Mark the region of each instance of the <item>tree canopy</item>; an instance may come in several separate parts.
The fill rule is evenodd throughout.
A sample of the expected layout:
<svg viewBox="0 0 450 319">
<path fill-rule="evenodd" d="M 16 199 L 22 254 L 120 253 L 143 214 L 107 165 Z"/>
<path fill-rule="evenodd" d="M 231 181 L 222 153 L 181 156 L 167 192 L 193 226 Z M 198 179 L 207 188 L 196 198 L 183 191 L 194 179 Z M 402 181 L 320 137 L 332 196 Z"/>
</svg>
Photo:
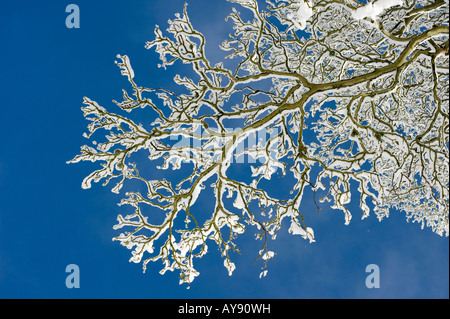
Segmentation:
<svg viewBox="0 0 450 319">
<path fill-rule="evenodd" d="M 113 239 L 132 250 L 131 262 L 143 262 L 144 271 L 149 262 L 162 261 L 162 272 L 180 270 L 180 283 L 191 283 L 199 273 L 194 266 L 194 259 L 204 256 L 213 242 L 218 246 L 229 274 L 233 272 L 232 252 L 240 252 L 235 242 L 238 235 L 253 230 L 262 244 L 257 256 L 265 263 L 260 276 L 267 274 L 266 262 L 276 255 L 269 248 L 268 239 L 275 239 L 284 219 L 289 223 L 289 232 L 314 242 L 314 233 L 301 209 L 305 189 L 312 189 L 314 205 L 320 210 L 320 202 L 329 201 L 332 208 L 343 211 L 345 224 L 351 223 L 352 214 L 346 206 L 356 195 L 364 218 L 372 212 L 381 220 L 394 209 L 404 212 L 407 219 L 431 228 L 437 235 L 448 236 L 449 172 L 449 29 L 448 25 L 449 5 L 448 0 L 379 0 L 374 2 L 313 0 L 267 0 L 265 8 L 257 0 L 228 0 L 252 15 L 248 22 L 235 7 L 226 19 L 233 24 L 233 32 L 221 46 L 230 60 L 212 65 L 206 52 L 204 35 L 195 29 L 189 18 L 186 4 L 182 13 L 169 20 L 166 32 L 155 26 L 155 39 L 146 44 L 146 49 L 153 49 L 160 55 L 161 67 L 166 68 L 178 62 L 192 66 L 193 76 L 174 75 L 175 88 L 145 88 L 135 82 L 130 59 L 125 55 L 118 55 L 117 65 L 131 86 L 131 93 L 123 89 L 123 101 L 113 101 L 118 108 L 116 114 L 85 96 L 82 110 L 89 121 L 87 137 L 105 137 L 106 141 L 83 146 L 80 153 L 70 163 L 82 161 L 100 162 L 102 167 L 83 179 L 82 188 L 90 188 L 92 181 L 106 184 L 115 179 L 114 192 L 119 194 L 125 182 L 134 180 L 142 186 L 137 191 L 126 191 L 119 205 L 132 205 L 134 213 L 126 216 L 118 215 L 116 229 L 127 229 Z M 144 150 L 149 161 L 162 163 L 160 170 L 179 169 L 181 180 L 155 179 L 140 173 L 147 162 L 132 157 Z M 291 191 L 284 199 L 272 196 L 265 182 L 276 173 L 296 179 Z M 214 189 L 214 208 L 206 219 L 191 208 L 207 186 Z M 156 115 L 154 122 L 141 124 L 126 115 L 137 108 L 145 108 Z M 239 180 L 229 173 L 237 163 L 249 163 L 251 181 Z M 325 191 L 326 197 L 315 199 L 317 190 Z"/>
</svg>

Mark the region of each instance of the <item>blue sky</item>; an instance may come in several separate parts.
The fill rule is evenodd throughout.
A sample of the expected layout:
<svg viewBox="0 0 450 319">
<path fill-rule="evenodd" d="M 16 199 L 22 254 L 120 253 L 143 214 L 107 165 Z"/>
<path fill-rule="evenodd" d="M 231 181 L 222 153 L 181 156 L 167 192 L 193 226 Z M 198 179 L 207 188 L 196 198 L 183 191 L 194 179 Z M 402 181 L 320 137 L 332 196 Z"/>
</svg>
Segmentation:
<svg viewBox="0 0 450 319">
<path fill-rule="evenodd" d="M 122 198 L 96 183 L 91 190 L 81 190 L 81 180 L 99 164 L 88 163 L 66 165 L 86 141 L 82 136 L 87 124 L 80 109 L 83 96 L 87 96 L 108 108 L 114 108 L 113 99 L 120 100 L 123 88 L 130 88 L 114 62 L 117 54 L 127 54 L 130 58 L 139 84 L 149 87 L 171 87 L 173 74 L 185 71 L 186 67 L 178 64 L 166 71 L 157 68 L 158 54 L 144 48 L 145 41 L 152 40 L 155 23 L 165 29 L 169 18 L 182 11 L 184 1 L 168 0 L 99 1 L 23 1 L 1 0 L 0 5 L 0 91 L 0 130 L 2 145 L 0 152 L 0 298 L 339 298 L 449 298 L 449 239 L 435 235 L 430 229 L 421 230 L 419 224 L 407 223 L 402 213 L 393 213 L 390 218 L 379 222 L 373 214 L 361 222 L 358 204 L 352 206 L 353 218 L 349 226 L 345 226 L 343 214 L 323 206 L 319 216 L 312 202 L 304 202 L 303 211 L 308 223 L 315 231 L 316 243 L 311 244 L 299 237 L 288 235 L 288 223 L 269 247 L 278 253 L 270 263 L 268 276 L 259 280 L 260 265 L 254 263 L 260 242 L 255 242 L 250 234 L 243 235 L 238 242 L 243 254 L 232 256 L 237 267 L 231 278 L 223 265 L 219 252 L 210 245 L 210 253 L 197 262 L 200 275 L 189 288 L 178 286 L 178 273 L 159 274 L 160 264 L 151 264 L 144 275 L 140 264 L 129 263 L 130 251 L 110 239 L 118 234 L 112 229 L 118 214 L 124 211 L 115 204 Z M 215 63 L 221 59 L 217 47 L 231 30 L 231 25 L 223 20 L 234 5 L 225 1 L 189 0 L 188 11 L 195 27 L 207 37 L 207 52 Z M 69 29 L 65 27 L 66 5 L 76 3 L 82 12 L 80 29 Z M 368 289 L 365 285 L 367 264 L 377 264 L 381 270 L 380 289 Z M 80 269 L 80 289 L 68 289 L 65 285 L 67 264 L 77 264 Z M 288 185 L 275 178 L 272 182 L 274 192 L 289 192 Z M 208 197 L 195 204 L 208 213 Z"/>
</svg>

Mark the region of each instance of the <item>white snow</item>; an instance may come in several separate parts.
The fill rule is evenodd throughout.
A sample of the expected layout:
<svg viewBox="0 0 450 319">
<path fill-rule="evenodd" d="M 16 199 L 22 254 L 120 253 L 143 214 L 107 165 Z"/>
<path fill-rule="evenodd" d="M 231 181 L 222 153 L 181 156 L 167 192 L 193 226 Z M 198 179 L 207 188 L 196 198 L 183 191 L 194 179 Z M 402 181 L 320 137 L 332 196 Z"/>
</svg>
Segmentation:
<svg viewBox="0 0 450 319">
<path fill-rule="evenodd" d="M 243 209 L 244 209 L 246 205 L 245 204 L 241 196 L 238 191 L 238 193 L 237 196 L 233 204 L 233 206 L 237 208 L 242 210 Z"/>
<path fill-rule="evenodd" d="M 374 19 L 386 9 L 398 5 L 403 5 L 403 0 L 377 0 L 379 1 L 375 1 L 372 3 L 368 3 L 365 5 L 355 10 L 352 14 L 353 18 L 358 19 L 358 20 L 363 19 L 367 17 Z"/>
<path fill-rule="evenodd" d="M 305 30 L 307 20 L 313 15 L 312 3 L 307 3 L 303 0 L 298 0 L 294 3 L 293 3 L 291 8 L 295 10 L 291 10 L 287 13 L 286 14 L 286 18 L 292 22 L 295 26 L 296 28 L 300 30 Z"/>
<path fill-rule="evenodd" d="M 232 274 L 236 267 L 234 263 L 232 262 L 227 258 L 225 259 L 224 260 L 224 265 L 228 271 L 230 277 L 231 275 L 232 277 Z"/>
</svg>

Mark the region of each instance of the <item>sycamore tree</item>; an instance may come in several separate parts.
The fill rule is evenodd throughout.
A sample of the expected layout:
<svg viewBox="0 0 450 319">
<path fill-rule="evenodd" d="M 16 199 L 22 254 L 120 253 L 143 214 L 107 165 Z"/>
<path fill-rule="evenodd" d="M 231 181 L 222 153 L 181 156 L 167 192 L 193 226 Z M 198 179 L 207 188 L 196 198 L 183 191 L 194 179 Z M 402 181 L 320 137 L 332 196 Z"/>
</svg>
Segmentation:
<svg viewBox="0 0 450 319">
<path fill-rule="evenodd" d="M 176 14 L 165 33 L 156 25 L 154 39 L 146 44 L 146 49 L 153 49 L 159 54 L 162 68 L 181 63 L 192 66 L 191 76 L 175 75 L 173 88 L 145 88 L 135 82 L 129 56 L 118 55 L 117 65 L 130 84 L 121 101 L 114 101 L 115 108 L 105 108 L 85 96 L 82 109 L 89 122 L 86 138 L 96 135 L 105 142 L 85 145 L 71 163 L 82 161 L 100 162 L 101 167 L 83 180 L 82 188 L 90 188 L 92 181 L 107 184 L 114 180 L 112 192 L 124 195 L 119 205 L 131 205 L 133 214 L 119 215 L 114 229 L 125 229 L 114 239 L 133 251 L 130 261 L 143 263 L 144 272 L 149 262 L 162 261 L 162 275 L 168 270 L 180 272 L 180 283 L 191 283 L 199 273 L 194 267 L 194 260 L 203 256 L 214 246 L 218 247 L 230 276 L 235 268 L 232 254 L 240 252 L 235 239 L 245 232 L 253 232 L 262 245 L 254 256 L 263 264 L 260 276 L 267 275 L 266 262 L 275 256 L 268 241 L 275 238 L 283 223 L 289 225 L 288 232 L 314 242 L 314 233 L 301 206 L 305 190 L 315 194 L 310 200 L 320 209 L 320 202 L 329 201 L 331 208 L 342 211 L 344 223 L 348 224 L 353 216 L 347 207 L 353 197 L 359 202 L 362 219 L 374 213 L 381 220 L 394 210 L 403 212 L 407 219 L 428 227 L 438 235 L 448 236 L 449 182 L 449 0 L 381 0 L 365 3 L 353 0 L 267 0 L 265 5 L 256 0 L 228 0 L 236 5 L 225 20 L 233 24 L 233 32 L 221 46 L 228 60 L 212 65 L 205 50 L 205 37 L 191 23 L 185 6 L 182 14 Z M 268 182 L 275 174 L 295 179 L 289 194 L 282 198 L 272 195 Z M 178 178 L 154 178 L 146 169 L 153 161 L 159 170 L 178 169 Z M 194 204 L 208 189 L 212 189 L 213 208 L 207 214 Z M 126 115 L 139 107 L 153 113 L 153 123 L 143 123 Z M 237 179 L 232 167 L 247 162 L 250 179 Z M 123 184 L 131 184 L 135 190 L 121 191 Z M 316 191 L 322 194 L 316 201 Z"/>
</svg>

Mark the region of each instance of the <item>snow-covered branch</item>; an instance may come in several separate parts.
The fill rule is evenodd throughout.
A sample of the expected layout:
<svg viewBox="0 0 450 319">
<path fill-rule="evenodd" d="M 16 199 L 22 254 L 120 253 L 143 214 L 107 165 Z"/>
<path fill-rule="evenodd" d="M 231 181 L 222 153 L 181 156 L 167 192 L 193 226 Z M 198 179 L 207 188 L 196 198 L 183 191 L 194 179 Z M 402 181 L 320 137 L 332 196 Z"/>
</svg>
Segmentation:
<svg viewBox="0 0 450 319">
<path fill-rule="evenodd" d="M 251 14 L 251 21 L 245 21 L 236 7 L 225 20 L 232 22 L 234 31 L 221 46 L 228 58 L 235 60 L 235 69 L 227 69 L 225 61 L 212 66 L 205 52 L 205 36 L 195 29 L 188 15 L 187 6 L 168 23 L 167 35 L 156 25 L 154 39 L 145 46 L 159 53 L 163 69 L 182 62 L 191 65 L 195 76 L 175 75 L 174 81 L 185 93 L 177 93 L 177 88 L 144 88 L 136 83 L 130 59 L 119 54 L 117 65 L 132 87 L 132 95 L 123 90 L 123 101 L 112 101 L 120 109 L 115 114 L 88 98 L 84 98 L 83 113 L 90 123 L 84 137 L 103 136 L 108 141 L 82 147 L 81 153 L 69 163 L 83 161 L 100 162 L 102 167 L 85 178 L 81 187 L 90 189 L 92 182 L 118 180 L 112 191 L 119 194 L 125 182 L 133 180 L 143 186 L 135 191 L 127 191 L 119 205 L 130 205 L 135 213 L 119 217 L 115 229 L 127 229 L 114 239 L 133 251 L 131 261 L 144 263 L 144 271 L 151 260 L 163 262 L 162 273 L 176 270 L 180 272 L 180 283 L 191 283 L 198 274 L 193 261 L 209 252 L 211 243 L 217 245 L 230 276 L 236 267 L 232 260 L 233 253 L 241 253 L 236 240 L 240 234 L 253 230 L 262 244 L 255 258 L 263 262 L 261 276 L 267 275 L 266 262 L 275 257 L 268 241 L 275 239 L 284 219 L 290 222 L 288 232 L 314 242 L 314 230 L 307 225 L 307 214 L 301 210 L 306 189 L 326 194 L 318 202 L 329 201 L 332 208 L 342 211 L 347 225 L 355 213 L 347 208 L 353 196 L 359 199 L 363 219 L 373 211 L 382 220 L 394 209 L 403 211 L 408 219 L 429 227 L 437 234 L 448 236 L 449 182 L 449 57 L 448 0 L 412 0 L 392 1 L 378 0 L 363 4 L 357 1 L 301 0 L 267 0 L 267 10 L 257 0 L 229 0 L 235 5 Z M 148 161 L 161 163 L 159 170 L 178 170 L 180 179 L 153 178 L 141 173 L 149 163 L 139 158 L 136 162 L 131 160 L 141 150 L 148 152 Z M 276 174 L 295 178 L 291 193 L 279 199 L 265 186 Z M 125 115 L 137 108 L 144 108 L 156 115 L 154 123 L 137 124 Z M 214 188 L 209 218 L 195 204 L 206 188 Z M 252 165 L 247 178 L 238 179 L 233 173 L 234 166 L 244 162 Z M 358 193 L 352 192 L 351 184 L 358 184 Z M 319 174 L 310 174 L 316 168 Z"/>
</svg>

